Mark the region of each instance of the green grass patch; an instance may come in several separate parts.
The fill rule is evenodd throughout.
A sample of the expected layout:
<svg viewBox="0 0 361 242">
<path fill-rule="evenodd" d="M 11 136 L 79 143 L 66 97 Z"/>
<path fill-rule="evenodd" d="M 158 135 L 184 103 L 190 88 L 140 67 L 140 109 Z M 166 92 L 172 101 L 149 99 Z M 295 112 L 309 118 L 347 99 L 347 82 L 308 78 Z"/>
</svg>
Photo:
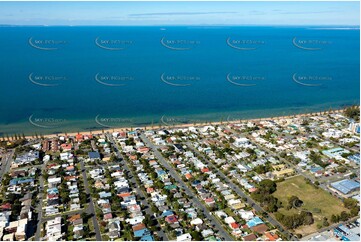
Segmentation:
<svg viewBox="0 0 361 242">
<path fill-rule="evenodd" d="M 232 210 L 233 209 L 231 209 L 228 207 L 224 209 L 224 212 L 228 214 L 228 215 L 233 217 L 235 220 L 237 216 L 236 215 Z"/>
<path fill-rule="evenodd" d="M 313 228 L 304 230 L 307 231 L 312 231 L 317 230 L 317 224 L 322 223 L 321 221 L 324 217 L 328 218 L 329 223 L 331 224 L 331 214 L 339 214 L 343 211 L 349 212 L 349 210 L 343 206 L 342 200 L 340 200 L 321 188 L 317 188 L 312 185 L 307 183 L 303 176 L 296 176 L 277 183 L 277 191 L 273 195 L 279 199 L 282 203 L 285 208 L 288 204 L 288 200 L 292 195 L 296 196 L 303 201 L 303 205 L 298 209 L 293 209 L 287 210 L 284 208 L 279 209 L 279 212 L 285 215 L 289 215 L 293 214 L 298 213 L 302 210 L 308 211 L 312 213 L 315 221 L 313 225 L 307 226 Z M 300 227 L 306 227 L 305 225 Z"/>
<path fill-rule="evenodd" d="M 109 236 L 107 235 L 102 235 L 102 239 L 103 241 L 107 241 L 110 240 Z"/>
<path fill-rule="evenodd" d="M 95 231 L 93 222 L 92 218 L 89 218 L 88 222 L 87 222 L 89 227 L 89 231 Z"/>
</svg>

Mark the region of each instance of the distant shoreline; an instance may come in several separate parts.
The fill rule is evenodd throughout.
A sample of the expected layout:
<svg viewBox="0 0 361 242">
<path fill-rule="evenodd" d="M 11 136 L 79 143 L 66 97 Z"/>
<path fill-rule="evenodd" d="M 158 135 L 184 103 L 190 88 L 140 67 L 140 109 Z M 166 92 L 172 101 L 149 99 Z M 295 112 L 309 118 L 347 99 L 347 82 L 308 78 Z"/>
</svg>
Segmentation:
<svg viewBox="0 0 361 242">
<path fill-rule="evenodd" d="M 360 30 L 360 25 L 319 25 L 314 25 L 306 24 L 308 25 L 300 24 L 296 25 L 278 24 L 207 24 L 209 25 L 203 24 L 168 24 L 163 25 L 157 24 L 132 24 L 134 25 L 127 24 L 122 25 L 116 24 L 106 24 L 108 25 L 100 24 L 96 25 L 96 24 L 91 25 L 79 24 L 72 25 L 66 24 L 53 25 L 51 24 L 0 24 L 0 27 L 153 27 L 157 28 L 188 27 L 206 27 L 204 28 L 212 27 L 275 27 L 298 28 L 306 28 L 329 29 L 355 29 Z"/>
<path fill-rule="evenodd" d="M 54 138 L 62 136 L 74 136 L 78 134 L 87 135 L 91 134 L 96 135 L 109 132 L 121 132 L 133 130 L 137 129 L 150 130 L 164 129 L 169 128 L 169 129 L 195 127 L 206 126 L 210 125 L 210 126 L 226 124 L 235 124 L 245 122 L 258 122 L 266 120 L 272 120 L 289 119 L 294 118 L 307 117 L 321 113 L 342 113 L 347 107 L 329 111 L 323 111 L 313 112 L 298 114 L 282 116 L 268 117 L 263 118 L 243 119 L 228 121 L 203 122 L 199 122 L 192 124 L 186 124 L 164 125 L 160 124 L 154 125 L 148 125 L 136 127 L 131 127 L 107 128 L 90 131 L 68 132 L 53 134 L 37 135 L 46 138 Z M 28 139 L 33 139 L 35 135 L 24 136 Z"/>
</svg>

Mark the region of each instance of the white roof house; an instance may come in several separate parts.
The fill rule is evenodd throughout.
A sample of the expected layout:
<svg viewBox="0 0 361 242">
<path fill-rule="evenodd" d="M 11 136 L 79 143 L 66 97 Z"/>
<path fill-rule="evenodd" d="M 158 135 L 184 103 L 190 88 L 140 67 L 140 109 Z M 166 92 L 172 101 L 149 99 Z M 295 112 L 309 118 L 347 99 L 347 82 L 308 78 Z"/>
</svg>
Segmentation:
<svg viewBox="0 0 361 242">
<path fill-rule="evenodd" d="M 253 218 L 254 216 L 253 212 L 251 211 L 240 210 L 236 212 L 241 216 L 241 217 L 247 221 Z"/>
<path fill-rule="evenodd" d="M 225 223 L 230 224 L 235 222 L 234 218 L 230 216 L 231 217 L 228 217 L 224 219 Z"/>
<path fill-rule="evenodd" d="M 72 158 L 74 156 L 69 152 L 63 152 L 65 153 L 60 153 L 60 160 L 68 160 Z"/>
<path fill-rule="evenodd" d="M 191 241 L 192 237 L 189 233 L 185 233 L 187 234 L 183 234 L 179 236 L 177 236 L 177 241 Z"/>
<path fill-rule="evenodd" d="M 248 145 L 249 143 L 249 139 L 244 137 L 239 137 L 241 138 L 236 138 L 235 142 L 233 144 L 237 147 L 244 147 Z"/>
<path fill-rule="evenodd" d="M 203 223 L 202 219 L 198 218 L 195 219 L 191 221 L 191 225 L 198 225 L 203 224 Z"/>
<path fill-rule="evenodd" d="M 54 177 L 52 178 L 48 178 L 48 183 L 51 184 L 56 184 L 61 183 L 61 177 Z"/>
<path fill-rule="evenodd" d="M 137 216 L 139 217 L 129 218 L 131 219 L 126 219 L 125 221 L 130 224 L 133 225 L 140 223 L 142 223 L 142 221 L 146 218 L 143 216 Z"/>
</svg>

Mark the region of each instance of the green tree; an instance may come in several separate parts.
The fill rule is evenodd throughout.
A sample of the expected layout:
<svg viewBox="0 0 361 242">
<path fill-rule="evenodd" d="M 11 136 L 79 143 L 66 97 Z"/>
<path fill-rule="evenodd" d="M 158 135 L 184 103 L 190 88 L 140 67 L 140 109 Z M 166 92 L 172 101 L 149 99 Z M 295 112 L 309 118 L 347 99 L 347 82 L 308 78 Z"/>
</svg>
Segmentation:
<svg viewBox="0 0 361 242">
<path fill-rule="evenodd" d="M 266 180 L 262 180 L 259 184 L 259 187 L 263 189 L 266 192 L 270 194 L 271 194 L 276 191 L 277 187 L 277 186 L 276 182 L 273 181 L 268 179 L 264 179 Z"/>
<path fill-rule="evenodd" d="M 329 226 L 329 223 L 327 218 L 325 216 L 323 219 L 323 224 L 321 224 L 325 227 Z"/>
<path fill-rule="evenodd" d="M 347 212 L 343 211 L 342 211 L 340 215 L 340 220 L 343 221 L 347 221 L 349 218 L 349 214 Z"/>
<path fill-rule="evenodd" d="M 356 106 L 357 107 L 350 107 L 345 109 L 344 113 L 346 117 L 351 118 L 358 122 L 360 119 L 360 108 Z"/>
<path fill-rule="evenodd" d="M 202 240 L 202 236 L 200 232 L 196 231 L 193 231 L 189 234 L 191 234 L 193 240 L 197 241 L 201 241 Z"/>
<path fill-rule="evenodd" d="M 345 199 L 344 199 L 343 203 L 346 208 L 350 209 L 357 206 L 358 203 L 356 199 L 351 198 L 347 198 Z"/>
<path fill-rule="evenodd" d="M 356 178 L 358 176 L 354 173 L 353 173 L 350 175 L 350 179 Z"/>
<path fill-rule="evenodd" d="M 311 212 L 308 212 L 302 211 L 300 215 L 302 217 L 303 221 L 303 223 L 301 224 L 306 225 L 310 225 L 314 223 L 314 221 L 313 216 Z"/>
<path fill-rule="evenodd" d="M 331 221 L 332 223 L 336 223 L 340 221 L 339 220 L 337 216 L 338 215 L 332 214 L 331 217 Z"/>
</svg>

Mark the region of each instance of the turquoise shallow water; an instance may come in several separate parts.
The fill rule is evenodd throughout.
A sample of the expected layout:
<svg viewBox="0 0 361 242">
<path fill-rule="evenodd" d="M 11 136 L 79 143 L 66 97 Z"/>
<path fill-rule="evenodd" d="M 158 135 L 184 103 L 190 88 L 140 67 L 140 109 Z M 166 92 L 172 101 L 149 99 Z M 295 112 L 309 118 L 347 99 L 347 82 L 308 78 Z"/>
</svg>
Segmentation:
<svg viewBox="0 0 361 242">
<path fill-rule="evenodd" d="M 359 68 L 360 64 L 359 47 L 359 29 L 328 29 L 312 27 L 178 27 L 0 27 L 0 86 L 1 90 L 0 123 L 0 135 L 16 133 L 45 133 L 93 130 L 105 127 L 137 126 L 153 123 L 172 124 L 272 116 L 322 110 L 350 105 L 359 104 Z"/>
</svg>

